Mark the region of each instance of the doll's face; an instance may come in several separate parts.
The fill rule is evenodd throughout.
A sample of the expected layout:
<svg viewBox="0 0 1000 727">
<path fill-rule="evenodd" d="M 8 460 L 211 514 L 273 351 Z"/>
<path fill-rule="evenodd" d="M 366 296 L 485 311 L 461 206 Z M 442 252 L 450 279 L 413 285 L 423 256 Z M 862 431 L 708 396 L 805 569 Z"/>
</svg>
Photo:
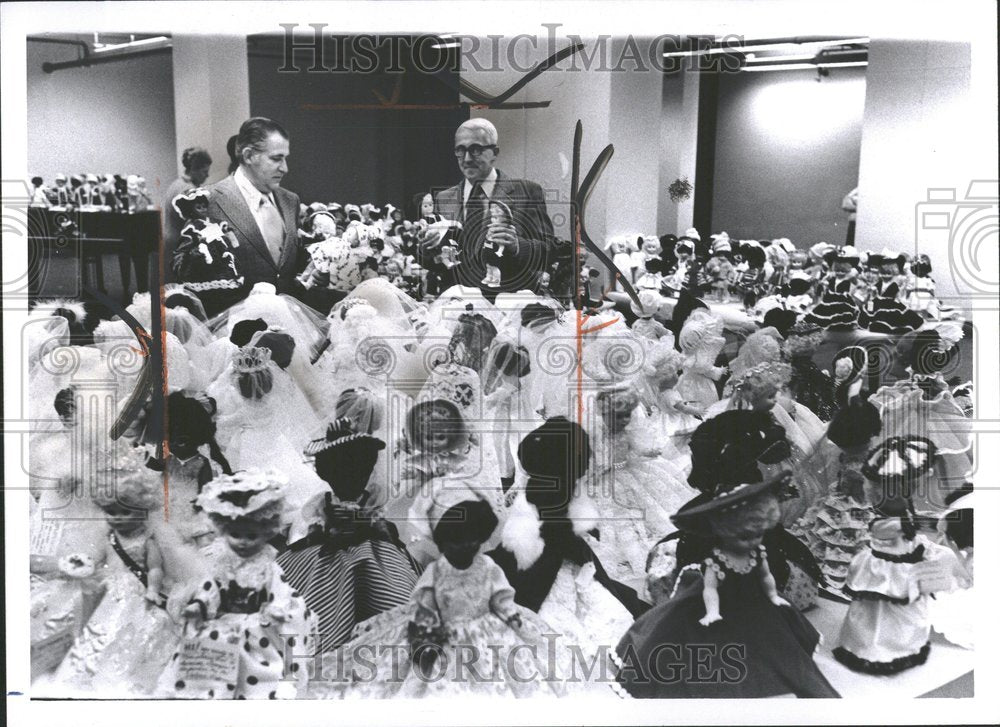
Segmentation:
<svg viewBox="0 0 1000 727">
<path fill-rule="evenodd" d="M 760 545 L 766 532 L 775 526 L 780 519 L 780 508 L 777 497 L 772 494 L 765 494 L 734 511 L 721 514 L 713 520 L 713 530 L 725 550 L 733 552 L 749 552 Z"/>
<path fill-rule="evenodd" d="M 622 241 L 616 240 L 610 243 L 610 250 L 612 254 L 620 254 L 626 252 L 626 244 Z"/>
<path fill-rule="evenodd" d="M 207 218 L 208 214 L 208 201 L 203 198 L 198 198 L 192 206 L 193 216 L 199 219 Z"/>
<path fill-rule="evenodd" d="M 198 453 L 197 444 L 193 438 L 185 431 L 180 431 L 172 428 L 169 437 L 169 452 L 179 459 L 188 459 Z"/>
<path fill-rule="evenodd" d="M 894 263 L 889 264 L 880 265 L 879 272 L 879 276 L 883 282 L 890 282 L 898 273 L 898 266 Z"/>
<path fill-rule="evenodd" d="M 247 519 L 239 519 L 228 523 L 223 526 L 223 536 L 227 544 L 234 553 L 243 558 L 248 558 L 260 552 L 274 534 L 275 529 L 272 524 L 262 523 Z"/>
<path fill-rule="evenodd" d="M 453 442 L 454 434 L 451 430 L 454 428 L 454 414 L 449 408 L 441 404 L 435 404 L 426 411 L 421 426 L 421 438 L 424 449 L 432 453 L 442 453 L 448 451 Z"/>
<path fill-rule="evenodd" d="M 846 277 L 854 270 L 854 266 L 851 262 L 841 261 L 837 261 L 833 263 L 832 270 L 834 274 L 838 279 L 842 279 Z"/>
<path fill-rule="evenodd" d="M 313 222 L 313 229 L 315 233 L 323 235 L 324 239 L 336 236 L 337 232 L 337 226 L 334 219 L 327 215 L 318 215 Z"/>
<path fill-rule="evenodd" d="M 662 248 L 658 240 L 653 238 L 644 240 L 642 247 L 642 251 L 646 254 L 650 256 L 658 255 L 662 252 Z"/>
<path fill-rule="evenodd" d="M 660 392 L 672 389 L 676 386 L 679 378 L 679 371 L 672 367 L 667 367 L 665 370 L 661 371 L 658 383 L 658 387 Z"/>
<path fill-rule="evenodd" d="M 119 502 L 113 502 L 102 507 L 108 524 L 115 532 L 124 535 L 132 534 L 142 529 L 146 523 L 144 511 L 131 506 L 127 503 Z"/>
<path fill-rule="evenodd" d="M 763 412 L 768 412 L 772 410 L 777 402 L 778 393 L 776 388 L 772 386 L 768 386 L 757 389 L 754 393 L 752 398 L 751 405 L 754 411 Z"/>
<path fill-rule="evenodd" d="M 808 260 L 807 254 L 801 251 L 797 251 L 789 255 L 789 261 L 788 265 L 790 270 L 800 270 L 804 268 Z"/>
<path fill-rule="evenodd" d="M 474 558 L 480 549 L 481 543 L 477 540 L 470 541 L 448 542 L 442 542 L 438 544 L 439 549 L 448 562 L 457 569 L 464 570 L 470 567 Z"/>
<path fill-rule="evenodd" d="M 601 411 L 608 426 L 614 431 L 621 431 L 625 429 L 631 420 L 632 414 L 638 402 L 634 395 L 629 392 L 618 392 L 613 395 L 601 398 Z"/>
<path fill-rule="evenodd" d="M 688 261 L 691 257 L 691 252 L 689 248 L 681 246 L 679 246 L 675 249 L 675 253 L 679 263 L 684 263 Z"/>
<path fill-rule="evenodd" d="M 421 216 L 426 217 L 432 215 L 434 210 L 433 198 L 431 194 L 429 193 L 423 197 L 420 208 Z"/>
</svg>

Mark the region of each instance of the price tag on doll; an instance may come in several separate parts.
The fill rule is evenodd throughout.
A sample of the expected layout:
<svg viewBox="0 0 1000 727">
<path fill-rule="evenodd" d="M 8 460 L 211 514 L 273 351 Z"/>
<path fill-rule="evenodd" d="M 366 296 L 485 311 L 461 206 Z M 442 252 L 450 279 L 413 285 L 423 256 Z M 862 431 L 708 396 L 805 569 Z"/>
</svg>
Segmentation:
<svg viewBox="0 0 1000 727">
<path fill-rule="evenodd" d="M 63 536 L 65 521 L 57 518 L 47 520 L 40 517 L 33 519 L 30 538 L 30 555 L 53 557 L 57 555 Z"/>
<path fill-rule="evenodd" d="M 184 681 L 186 693 L 193 694 L 203 693 L 207 690 L 218 688 L 222 685 L 236 683 L 238 675 L 240 652 L 238 643 L 229 643 L 222 639 L 213 639 L 206 637 L 189 637 L 182 642 L 179 654 L 178 679 Z"/>
</svg>

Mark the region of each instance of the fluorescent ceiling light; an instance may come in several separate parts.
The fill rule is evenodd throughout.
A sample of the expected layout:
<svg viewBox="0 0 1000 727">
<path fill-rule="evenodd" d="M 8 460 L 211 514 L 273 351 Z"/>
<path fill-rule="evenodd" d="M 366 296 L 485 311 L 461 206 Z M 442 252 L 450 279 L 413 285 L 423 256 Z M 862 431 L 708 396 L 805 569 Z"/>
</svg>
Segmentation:
<svg viewBox="0 0 1000 727">
<path fill-rule="evenodd" d="M 798 43 L 790 41 L 784 42 L 743 45 L 727 45 L 690 51 L 663 52 L 663 57 L 688 57 L 726 53 L 790 49 L 819 48 L 823 47 L 869 43 L 869 37 L 859 38 L 836 39 L 817 41 L 809 41 Z"/>
<path fill-rule="evenodd" d="M 106 45 L 99 47 L 94 46 L 93 53 L 100 53 L 127 48 L 132 48 L 165 42 L 171 39 L 167 36 L 157 36 L 118 44 Z"/>
<path fill-rule="evenodd" d="M 779 64 L 746 66 L 740 70 L 747 72 L 774 71 L 785 70 L 816 70 L 820 68 L 851 67 L 862 67 L 868 65 L 867 61 L 857 61 L 855 62 L 810 63 L 791 63 Z"/>
<path fill-rule="evenodd" d="M 797 54 L 766 56 L 755 56 L 752 54 L 746 58 L 747 63 L 755 63 L 759 64 L 768 63 L 772 63 L 776 61 L 808 61 L 812 60 L 816 57 L 814 53 Z"/>
</svg>

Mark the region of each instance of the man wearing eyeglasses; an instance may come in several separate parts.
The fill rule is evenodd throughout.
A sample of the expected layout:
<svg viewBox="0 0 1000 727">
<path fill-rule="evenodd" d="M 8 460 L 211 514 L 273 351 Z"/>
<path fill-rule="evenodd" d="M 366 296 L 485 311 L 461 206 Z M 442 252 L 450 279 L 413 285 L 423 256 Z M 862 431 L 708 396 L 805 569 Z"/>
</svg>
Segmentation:
<svg viewBox="0 0 1000 727">
<path fill-rule="evenodd" d="M 440 240 L 440 235 L 429 233 L 421 239 L 421 264 L 440 274 L 444 285 L 458 284 L 481 288 L 484 297 L 492 301 L 499 292 L 534 288 L 540 274 L 545 268 L 553 234 L 553 226 L 547 212 L 543 191 L 539 185 L 530 181 L 508 177 L 495 167 L 500 151 L 496 127 L 486 119 L 476 118 L 465 122 L 456 130 L 454 153 L 464 181 L 434 195 L 435 211 L 446 219 L 461 222 L 459 265 L 449 268 L 434 260 Z M 483 280 L 487 270 L 486 254 L 491 250 L 483 245 L 493 245 L 493 251 L 502 251 L 499 257 L 489 256 L 490 265 L 497 264 L 501 272 L 500 285 L 486 285 Z M 503 202 L 511 212 L 512 219 L 504 223 L 491 224 L 489 204 L 494 201 Z"/>
</svg>

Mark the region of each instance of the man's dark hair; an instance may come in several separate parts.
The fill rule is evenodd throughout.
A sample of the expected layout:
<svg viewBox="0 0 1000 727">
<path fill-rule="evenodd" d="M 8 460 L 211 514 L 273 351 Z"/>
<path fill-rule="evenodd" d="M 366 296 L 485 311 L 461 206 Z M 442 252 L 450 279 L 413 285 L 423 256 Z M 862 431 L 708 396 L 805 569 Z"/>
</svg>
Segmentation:
<svg viewBox="0 0 1000 727">
<path fill-rule="evenodd" d="M 264 117 L 253 117 L 244 122 L 241 126 L 237 138 L 236 146 L 238 159 L 242 159 L 244 149 L 251 148 L 258 151 L 262 150 L 268 138 L 276 132 L 288 141 L 289 135 L 279 123 Z"/>
</svg>

